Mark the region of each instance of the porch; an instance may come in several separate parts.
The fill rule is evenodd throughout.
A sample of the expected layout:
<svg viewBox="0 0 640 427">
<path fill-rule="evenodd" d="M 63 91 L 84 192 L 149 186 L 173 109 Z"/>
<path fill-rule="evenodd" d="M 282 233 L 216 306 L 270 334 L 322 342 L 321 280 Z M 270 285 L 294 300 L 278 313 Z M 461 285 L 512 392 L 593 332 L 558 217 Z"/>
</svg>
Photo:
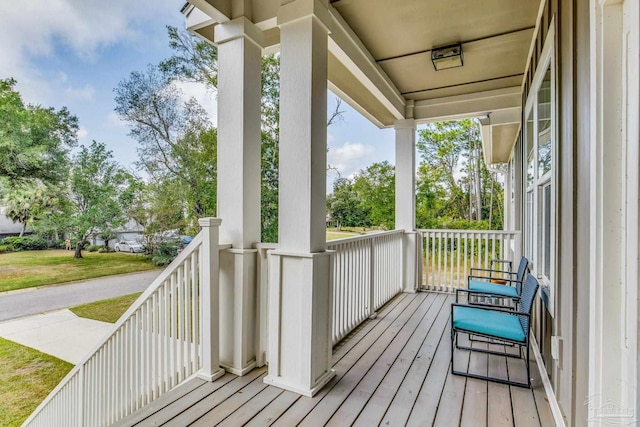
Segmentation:
<svg viewBox="0 0 640 427">
<path fill-rule="evenodd" d="M 334 347 L 332 363 L 337 375 L 312 399 L 265 384 L 266 368 L 258 368 L 241 378 L 229 373 L 210 383 L 195 377 L 115 425 L 121 426 L 148 425 L 183 426 L 192 425 L 260 426 L 325 425 L 371 425 L 512 426 L 550 426 L 555 425 L 535 360 L 532 364 L 533 386 L 532 390 L 450 375 L 450 304 L 455 298 L 449 293 L 419 292 L 413 294 L 401 293 L 382 307 L 375 318 L 366 321 Z M 470 369 L 514 380 L 523 380 L 526 375 L 523 360 L 476 354 L 470 355 L 457 350 L 456 366 L 468 363 Z"/>
</svg>

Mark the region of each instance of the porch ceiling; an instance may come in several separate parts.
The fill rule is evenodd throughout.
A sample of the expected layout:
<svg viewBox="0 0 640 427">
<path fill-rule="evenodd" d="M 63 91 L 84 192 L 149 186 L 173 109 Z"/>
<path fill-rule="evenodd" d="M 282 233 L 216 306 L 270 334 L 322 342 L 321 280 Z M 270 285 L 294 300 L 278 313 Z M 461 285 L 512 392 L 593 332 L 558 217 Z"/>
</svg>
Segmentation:
<svg viewBox="0 0 640 427">
<path fill-rule="evenodd" d="M 488 0 L 481 2 L 473 0 L 461 0 L 457 2 L 401 0 L 395 0 L 392 5 L 387 0 L 335 0 L 330 2 L 367 48 L 375 60 L 388 75 L 403 96 L 416 101 L 485 91 L 521 85 L 532 36 L 536 21 L 539 2 L 527 0 Z M 459 42 L 463 45 L 464 67 L 435 71 L 430 59 L 431 48 Z"/>
</svg>

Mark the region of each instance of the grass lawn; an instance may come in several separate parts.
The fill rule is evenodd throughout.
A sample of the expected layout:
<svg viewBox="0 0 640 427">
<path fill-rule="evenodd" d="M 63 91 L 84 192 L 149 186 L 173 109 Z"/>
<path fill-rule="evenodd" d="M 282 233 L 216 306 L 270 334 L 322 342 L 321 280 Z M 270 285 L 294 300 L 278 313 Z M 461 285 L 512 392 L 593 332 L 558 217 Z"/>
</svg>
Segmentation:
<svg viewBox="0 0 640 427">
<path fill-rule="evenodd" d="M 0 254 L 0 292 L 25 288 L 120 274 L 153 269 L 157 267 L 141 255 L 135 255 L 116 253 L 93 253 L 83 251 L 83 259 L 77 260 L 73 258 L 73 251 L 52 250 L 44 251 L 29 251 Z"/>
<path fill-rule="evenodd" d="M 72 369 L 73 365 L 64 361 L 10 341 L 0 338 L 0 425 L 5 427 L 14 426 L 19 426 L 55 387 L 64 376 Z"/>
<path fill-rule="evenodd" d="M 142 293 L 136 293 L 110 299 L 98 301 L 70 308 L 70 310 L 78 316 L 82 317 L 106 322 L 115 323 L 120 317 L 135 301 Z"/>
<path fill-rule="evenodd" d="M 345 238 L 357 236 L 359 236 L 363 233 L 352 232 L 348 231 L 331 231 L 327 230 L 326 235 L 326 239 L 327 241 Z"/>
</svg>

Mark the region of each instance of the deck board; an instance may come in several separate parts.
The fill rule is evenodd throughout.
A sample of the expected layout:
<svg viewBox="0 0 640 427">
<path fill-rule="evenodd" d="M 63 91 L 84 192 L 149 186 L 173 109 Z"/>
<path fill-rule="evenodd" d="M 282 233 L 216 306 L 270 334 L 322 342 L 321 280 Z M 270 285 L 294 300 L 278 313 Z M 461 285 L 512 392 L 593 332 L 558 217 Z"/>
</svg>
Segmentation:
<svg viewBox="0 0 640 427">
<path fill-rule="evenodd" d="M 450 304 L 455 298 L 450 294 L 421 292 L 416 294 L 401 294 L 379 310 L 378 316 L 365 322 L 335 347 L 333 357 L 336 376 L 312 399 L 263 384 L 266 368 L 255 369 L 243 377 L 228 374 L 210 384 L 194 379 L 122 421 L 117 425 L 212 426 L 348 426 L 479 426 L 502 427 L 553 426 L 553 419 L 535 363 L 530 367 L 534 385 L 532 390 L 450 375 Z M 456 368 L 511 379 L 523 380 L 527 377 L 523 360 L 455 350 Z M 474 346 L 504 350 L 504 346 L 473 342 Z M 467 344 L 466 337 L 461 335 L 461 344 Z"/>
<path fill-rule="evenodd" d="M 488 391 L 487 412 L 488 418 L 487 425 L 493 427 L 514 427 L 511 401 L 510 386 L 503 384 L 488 382 Z M 493 356 L 489 357 L 488 375 L 499 378 L 508 378 L 506 357 Z M 489 345 L 491 350 L 505 352 L 504 346 L 494 345 Z"/>
<path fill-rule="evenodd" d="M 435 347 L 441 336 L 441 331 L 448 318 L 449 310 L 446 295 L 439 295 L 402 352 L 357 418 L 354 426 L 366 427 L 379 424 L 398 393 L 403 388 L 400 388 L 410 374 L 409 379 L 419 379 L 425 377 L 411 378 L 416 376 L 415 370 L 411 373 L 414 366 L 421 367 L 429 365 L 435 351 Z M 405 408 L 406 417 L 408 414 L 407 407 L 412 408 L 416 393 L 412 395 L 402 394 L 397 401 L 406 403 Z M 394 416 L 394 422 L 398 423 L 398 418 Z M 414 386 L 414 390 L 418 388 Z"/>
</svg>

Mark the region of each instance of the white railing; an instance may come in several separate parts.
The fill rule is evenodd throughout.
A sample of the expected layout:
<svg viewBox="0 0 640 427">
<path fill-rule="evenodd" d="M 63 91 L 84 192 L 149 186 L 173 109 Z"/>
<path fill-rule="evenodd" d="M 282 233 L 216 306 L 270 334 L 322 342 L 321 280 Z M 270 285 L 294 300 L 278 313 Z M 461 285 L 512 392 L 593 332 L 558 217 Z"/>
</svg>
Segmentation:
<svg viewBox="0 0 640 427">
<path fill-rule="evenodd" d="M 422 268 L 421 289 L 450 292 L 457 288 L 463 288 L 467 286 L 467 278 L 472 267 L 488 268 L 491 259 L 510 259 L 516 269 L 520 258 L 520 231 L 468 230 L 418 230 L 421 236 Z"/>
<path fill-rule="evenodd" d="M 203 312 L 213 309 L 207 306 L 201 285 L 201 277 L 217 276 L 218 272 L 204 271 L 211 263 L 202 260 L 210 246 L 212 251 L 220 250 L 217 241 L 206 244 L 207 250 L 203 250 L 203 234 L 208 235 L 202 231 L 194 239 L 158 277 L 117 322 L 114 328 L 92 352 L 66 376 L 25 422 L 23 426 L 102 426 L 109 425 L 136 411 L 173 388 L 203 368 L 203 349 L 208 346 L 202 320 Z"/>
<path fill-rule="evenodd" d="M 336 251 L 333 264 L 333 324 L 332 339 L 334 345 L 343 338 L 394 296 L 402 291 L 403 241 L 404 230 L 396 230 L 388 232 L 377 233 L 327 242 L 327 249 Z"/>
</svg>

